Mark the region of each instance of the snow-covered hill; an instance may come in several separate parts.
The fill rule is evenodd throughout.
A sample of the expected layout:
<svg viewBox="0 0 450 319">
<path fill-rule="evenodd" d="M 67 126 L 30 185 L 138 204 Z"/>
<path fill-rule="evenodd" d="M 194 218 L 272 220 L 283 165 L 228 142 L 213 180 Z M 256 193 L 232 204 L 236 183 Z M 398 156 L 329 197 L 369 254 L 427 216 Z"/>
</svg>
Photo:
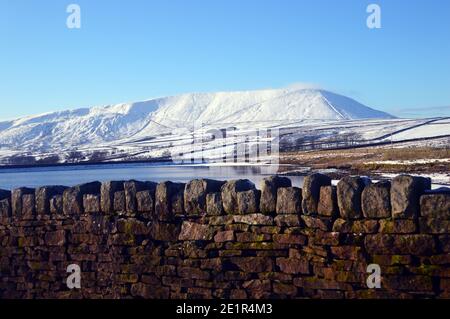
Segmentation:
<svg viewBox="0 0 450 319">
<path fill-rule="evenodd" d="M 389 114 L 372 109 L 344 96 L 318 89 L 273 89 L 271 90 L 185 94 L 177 96 L 154 99 L 142 102 L 121 104 L 101 107 L 86 108 L 69 111 L 48 113 L 36 116 L 30 116 L 11 121 L 0 122 L 0 149 L 36 153 L 89 147 L 105 143 L 145 139 L 169 133 L 186 131 L 193 127 L 195 121 L 211 126 L 227 126 L 245 123 L 280 121 L 377 119 L 394 118 Z"/>
</svg>

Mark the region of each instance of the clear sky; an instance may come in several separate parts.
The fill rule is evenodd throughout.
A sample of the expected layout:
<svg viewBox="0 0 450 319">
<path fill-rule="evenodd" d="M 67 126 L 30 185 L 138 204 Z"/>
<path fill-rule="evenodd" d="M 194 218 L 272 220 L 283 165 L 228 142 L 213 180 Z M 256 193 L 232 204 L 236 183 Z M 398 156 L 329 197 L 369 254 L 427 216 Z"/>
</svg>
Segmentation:
<svg viewBox="0 0 450 319">
<path fill-rule="evenodd" d="M 450 115 L 450 1 L 446 0 L 210 0 L 43 0 L 39 1 L 17 0 L 0 0 L 0 119 L 64 109 L 142 100 L 154 97 L 191 92 L 240 90 L 283 87 L 295 82 L 312 83 L 353 98 L 369 106 L 401 116 L 425 116 Z M 371 3 L 380 4 L 382 29 L 369 29 L 366 25 L 366 6 Z M 81 29 L 68 29 L 66 8 L 71 2 L 81 6 Z"/>
</svg>

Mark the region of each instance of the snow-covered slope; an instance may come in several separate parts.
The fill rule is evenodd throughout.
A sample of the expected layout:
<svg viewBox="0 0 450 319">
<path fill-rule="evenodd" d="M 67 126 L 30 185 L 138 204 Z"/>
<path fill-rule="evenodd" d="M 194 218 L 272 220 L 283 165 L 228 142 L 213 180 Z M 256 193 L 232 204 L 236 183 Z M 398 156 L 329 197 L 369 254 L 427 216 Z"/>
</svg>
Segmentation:
<svg viewBox="0 0 450 319">
<path fill-rule="evenodd" d="M 146 138 L 185 129 L 191 128 L 195 120 L 208 125 L 225 126 L 229 124 L 278 121 L 323 120 L 380 119 L 393 118 L 389 114 L 372 109 L 346 97 L 323 90 L 309 89 L 277 89 L 272 90 L 186 94 L 177 96 L 154 99 L 142 102 L 123 104 L 101 107 L 86 108 L 69 111 L 58 112 L 26 117 L 11 121 L 0 122 L 0 148 L 23 151 L 38 152 L 61 150 L 123 140 Z"/>
</svg>

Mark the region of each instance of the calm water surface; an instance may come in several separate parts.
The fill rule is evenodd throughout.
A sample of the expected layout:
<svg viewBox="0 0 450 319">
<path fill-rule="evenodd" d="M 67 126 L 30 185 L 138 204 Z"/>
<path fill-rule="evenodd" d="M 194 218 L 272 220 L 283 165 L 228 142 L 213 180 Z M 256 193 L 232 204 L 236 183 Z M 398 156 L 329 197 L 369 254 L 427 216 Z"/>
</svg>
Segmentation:
<svg viewBox="0 0 450 319">
<path fill-rule="evenodd" d="M 94 181 L 125 180 L 138 180 L 159 182 L 168 180 L 176 182 L 184 182 L 198 178 L 208 178 L 220 180 L 237 179 L 248 179 L 254 182 L 258 186 L 261 179 L 277 172 L 277 167 L 271 166 L 180 166 L 167 164 L 141 163 L 129 163 L 125 164 L 105 164 L 78 166 L 44 167 L 24 168 L 4 168 L 0 169 L 0 188 L 5 189 L 11 189 L 24 186 L 27 187 L 35 187 L 49 185 L 59 185 L 72 186 L 83 183 Z M 288 176 L 292 179 L 293 186 L 301 187 L 303 182 L 303 176 Z"/>
</svg>

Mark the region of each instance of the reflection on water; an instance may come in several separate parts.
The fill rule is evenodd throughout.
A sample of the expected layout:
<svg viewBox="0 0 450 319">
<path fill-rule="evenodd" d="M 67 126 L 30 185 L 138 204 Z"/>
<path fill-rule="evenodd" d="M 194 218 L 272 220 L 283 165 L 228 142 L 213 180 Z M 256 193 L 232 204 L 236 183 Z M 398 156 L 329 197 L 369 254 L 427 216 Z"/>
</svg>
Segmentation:
<svg viewBox="0 0 450 319">
<path fill-rule="evenodd" d="M 278 173 L 278 167 L 265 165 L 259 166 L 184 166 L 144 163 L 128 163 L 126 164 L 107 164 L 57 167 L 43 167 L 12 169 L 0 169 L 0 188 L 5 189 L 11 189 L 24 186 L 27 187 L 35 187 L 47 185 L 59 185 L 72 186 L 83 183 L 94 181 L 123 180 L 138 180 L 159 182 L 168 180 L 178 182 L 184 182 L 198 178 L 208 178 L 220 180 L 239 179 L 248 179 L 254 182 L 258 186 L 261 179 L 267 176 Z M 303 182 L 303 176 L 289 176 L 294 186 L 301 187 Z"/>
</svg>

